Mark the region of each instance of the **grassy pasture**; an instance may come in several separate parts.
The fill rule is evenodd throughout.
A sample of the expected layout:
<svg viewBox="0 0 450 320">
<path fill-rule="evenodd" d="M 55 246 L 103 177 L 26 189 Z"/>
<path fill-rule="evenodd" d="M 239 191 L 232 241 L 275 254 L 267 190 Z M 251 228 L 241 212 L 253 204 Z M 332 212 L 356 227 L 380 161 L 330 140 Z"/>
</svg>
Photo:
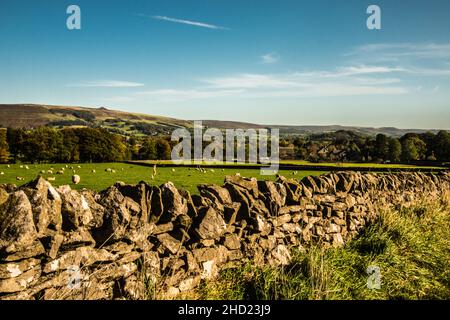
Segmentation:
<svg viewBox="0 0 450 320">
<path fill-rule="evenodd" d="M 289 164 L 303 166 L 323 166 L 330 167 L 353 168 L 368 168 L 391 169 L 413 169 L 417 168 L 428 169 L 439 169 L 438 167 L 428 166 L 418 166 L 402 164 L 388 164 L 366 163 L 313 163 L 308 161 L 300 160 L 281 160 L 279 164 Z"/>
<path fill-rule="evenodd" d="M 56 181 L 50 181 L 54 186 L 65 185 L 69 185 L 75 189 L 80 189 L 84 188 L 91 189 L 98 191 L 105 189 L 118 181 L 122 181 L 128 184 L 135 184 L 142 180 L 152 185 L 160 185 L 168 181 L 172 181 L 177 187 L 186 189 L 192 193 L 198 193 L 196 185 L 207 183 L 222 184 L 226 175 L 233 175 L 239 172 L 242 176 L 251 177 L 255 177 L 261 180 L 276 180 L 276 175 L 264 176 L 260 175 L 260 170 L 254 169 L 237 169 L 232 167 L 224 169 L 206 169 L 206 173 L 190 168 L 168 168 L 157 167 L 157 174 L 152 181 L 153 168 L 144 166 L 119 163 L 98 163 L 94 164 L 66 164 L 46 164 L 28 164 L 28 169 L 23 164 L 6 165 L 0 165 L 0 183 L 12 183 L 20 185 L 32 180 L 41 175 L 45 178 L 54 177 Z M 293 177 L 300 179 L 308 175 L 319 175 L 326 172 L 299 171 L 295 176 L 291 171 L 280 171 L 279 174 L 289 177 Z M 71 178 L 74 172 L 81 177 L 81 182 L 77 185 L 72 184 Z M 115 173 L 104 171 L 109 168 L 115 170 Z M 56 174 L 64 167 L 64 174 Z M 16 180 L 16 177 L 23 177 L 22 181 Z M 47 170 L 53 170 L 53 173 L 47 173 Z M 39 173 L 43 170 L 44 174 Z"/>
<path fill-rule="evenodd" d="M 388 164 L 366 163 L 353 163 L 323 162 L 315 163 L 303 160 L 280 160 L 280 165 L 312 166 L 324 167 L 341 168 L 364 168 L 387 169 L 415 169 L 419 168 L 424 169 L 440 169 L 439 167 L 427 166 L 419 166 L 403 164 Z M 251 163 L 247 163 L 223 162 L 218 163 L 203 161 L 202 164 L 203 166 L 214 165 L 219 165 L 228 167 L 239 166 L 259 166 Z M 172 160 L 145 160 L 141 161 L 136 161 L 136 163 L 157 164 L 162 164 L 169 165 L 173 164 Z M 183 165 L 187 165 L 198 164 L 190 161 L 180 163 Z"/>
</svg>

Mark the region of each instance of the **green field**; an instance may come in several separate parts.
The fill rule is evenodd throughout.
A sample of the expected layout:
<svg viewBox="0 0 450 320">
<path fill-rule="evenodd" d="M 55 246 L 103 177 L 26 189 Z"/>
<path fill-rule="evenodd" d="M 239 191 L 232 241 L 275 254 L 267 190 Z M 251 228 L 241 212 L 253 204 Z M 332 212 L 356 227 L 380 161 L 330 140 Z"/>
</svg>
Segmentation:
<svg viewBox="0 0 450 320">
<path fill-rule="evenodd" d="M 0 183 L 11 183 L 20 185 L 32 180 L 41 175 L 45 178 L 54 177 L 56 181 L 50 181 L 54 186 L 69 185 L 75 189 L 81 189 L 85 188 L 99 191 L 105 189 L 119 180 L 128 184 L 135 184 L 141 181 L 144 181 L 152 185 L 160 185 L 171 180 L 177 187 L 185 189 L 193 193 L 198 193 L 196 186 L 203 183 L 223 184 L 225 176 L 239 173 L 243 176 L 248 177 L 255 177 L 261 180 L 276 180 L 276 175 L 266 176 L 260 176 L 260 170 L 254 169 L 236 169 L 231 168 L 223 169 L 205 169 L 206 173 L 197 170 L 193 168 L 175 168 L 177 169 L 157 167 L 157 174 L 152 181 L 153 168 L 137 165 L 133 165 L 121 163 L 103 163 L 101 164 L 66 164 L 52 164 L 28 165 L 29 169 L 25 168 L 25 164 L 21 165 L 17 164 L 11 165 L 0 165 Z M 299 171 L 295 176 L 291 171 L 280 171 L 279 174 L 289 177 L 294 177 L 300 179 L 309 175 L 319 175 L 326 172 Z M 74 172 L 81 177 L 81 182 L 77 185 L 72 184 L 71 178 Z M 55 174 L 64 167 L 66 172 L 61 175 Z M 115 173 L 104 171 L 109 168 L 115 170 Z M 19 182 L 15 177 L 21 177 L 25 179 Z M 47 170 L 53 170 L 53 174 L 48 174 Z M 39 173 L 43 170 L 47 172 L 44 174 Z M 96 171 L 94 174 L 92 170 Z"/>
<path fill-rule="evenodd" d="M 350 162 L 345 163 L 341 162 L 333 163 L 328 163 L 324 162 L 324 163 L 318 162 L 320 163 L 315 163 L 303 160 L 281 160 L 279 164 L 289 164 L 303 166 L 320 166 L 331 167 L 354 168 L 368 168 L 391 169 L 412 169 L 416 168 L 429 169 L 439 169 L 439 167 L 427 166 L 418 166 L 402 164 L 389 164 L 367 163 L 348 163 Z"/>
<path fill-rule="evenodd" d="M 280 164 L 283 165 L 309 166 L 341 168 L 364 168 L 387 169 L 415 169 L 419 168 L 424 169 L 442 169 L 438 167 L 428 166 L 419 166 L 403 164 L 389 164 L 367 163 L 354 163 L 346 162 L 348 163 L 338 162 L 320 162 L 316 163 L 303 160 L 280 160 Z M 222 162 L 218 163 L 203 161 L 202 164 L 204 166 L 213 165 L 217 165 L 229 167 L 237 166 L 264 166 L 259 164 L 246 163 L 226 162 Z M 158 164 L 171 165 L 173 164 L 172 160 L 144 160 L 140 161 L 135 161 L 136 163 L 153 164 Z M 192 165 L 196 163 L 190 161 L 186 161 L 181 163 L 181 165 Z"/>
</svg>

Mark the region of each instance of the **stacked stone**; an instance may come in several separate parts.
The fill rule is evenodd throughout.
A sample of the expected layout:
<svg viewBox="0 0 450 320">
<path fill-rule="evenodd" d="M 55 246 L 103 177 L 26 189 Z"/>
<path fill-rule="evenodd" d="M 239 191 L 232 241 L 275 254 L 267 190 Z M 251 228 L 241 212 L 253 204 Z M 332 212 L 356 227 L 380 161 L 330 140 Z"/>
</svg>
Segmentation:
<svg viewBox="0 0 450 320">
<path fill-rule="evenodd" d="M 258 266 L 268 265 L 272 266 L 289 265 L 293 248 L 305 251 L 312 242 L 326 247 L 341 246 L 378 217 L 380 208 L 410 206 L 426 198 L 430 201 L 448 199 L 450 192 L 450 173 L 442 173 L 438 175 L 419 173 L 378 174 L 351 172 L 336 172 L 317 177 L 309 176 L 300 181 L 281 177 L 275 182 L 231 176 L 227 177 L 223 186 L 211 185 L 198 185 L 199 195 L 191 196 L 188 192 L 178 189 L 170 182 L 158 187 L 142 182 L 134 186 L 119 183 L 99 193 L 86 190 L 78 192 L 67 186 L 55 188 L 46 180 L 39 178 L 23 186 L 0 185 L 0 299 L 142 299 L 148 297 L 149 289 L 145 284 L 150 283 L 168 298 L 193 289 L 204 279 L 214 279 L 221 270 L 238 266 L 248 262 Z"/>
</svg>

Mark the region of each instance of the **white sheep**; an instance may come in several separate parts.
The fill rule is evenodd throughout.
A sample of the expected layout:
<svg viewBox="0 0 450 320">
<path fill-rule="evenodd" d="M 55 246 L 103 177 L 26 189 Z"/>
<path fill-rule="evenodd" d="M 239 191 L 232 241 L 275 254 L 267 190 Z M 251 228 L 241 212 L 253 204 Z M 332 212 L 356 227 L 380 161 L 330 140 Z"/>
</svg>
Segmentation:
<svg viewBox="0 0 450 320">
<path fill-rule="evenodd" d="M 93 168 L 92 173 L 96 173 L 96 170 L 94 169 Z"/>
<path fill-rule="evenodd" d="M 53 170 L 47 170 L 47 174 L 53 174 Z"/>
<path fill-rule="evenodd" d="M 4 172 L 0 172 L 0 175 L 4 175 Z"/>
<path fill-rule="evenodd" d="M 47 180 L 50 181 L 54 181 L 57 179 L 54 177 L 48 177 Z"/>
<path fill-rule="evenodd" d="M 20 165 L 20 168 L 23 169 L 25 167 L 22 165 Z"/>
<path fill-rule="evenodd" d="M 75 184 L 79 184 L 81 179 L 79 175 L 73 175 L 72 178 L 72 182 Z"/>
<path fill-rule="evenodd" d="M 10 168 L 10 165 L 8 163 L 7 168 Z"/>
<path fill-rule="evenodd" d="M 21 181 L 25 179 L 22 177 L 18 177 L 20 176 L 16 177 L 16 180 Z"/>
<path fill-rule="evenodd" d="M 29 170 L 29 168 L 27 164 L 25 167 L 26 170 Z"/>
<path fill-rule="evenodd" d="M 60 175 L 64 174 L 64 170 L 61 170 L 56 172 L 58 173 L 56 174 Z"/>
</svg>

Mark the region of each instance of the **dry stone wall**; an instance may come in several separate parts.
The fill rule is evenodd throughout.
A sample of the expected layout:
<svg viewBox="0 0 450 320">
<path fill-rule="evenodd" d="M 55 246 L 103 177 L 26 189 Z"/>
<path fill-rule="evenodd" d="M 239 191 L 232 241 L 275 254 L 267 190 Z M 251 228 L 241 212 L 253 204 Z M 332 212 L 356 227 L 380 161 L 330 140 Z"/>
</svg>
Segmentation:
<svg viewBox="0 0 450 320">
<path fill-rule="evenodd" d="M 450 176 L 448 172 L 437 174 L 412 173 L 384 174 L 349 172 L 336 172 L 317 177 L 309 176 L 300 181 L 281 177 L 274 182 L 232 176 L 226 177 L 224 185 L 199 185 L 199 196 L 179 190 L 170 182 L 158 187 L 140 183 L 134 186 L 118 183 L 99 193 L 87 190 L 76 191 L 67 186 L 56 188 L 41 177 L 23 186 L 0 185 L 0 299 L 144 299 L 148 291 L 144 283 L 150 283 L 168 298 L 193 289 L 204 279 L 213 279 L 222 270 L 249 262 L 259 266 L 264 265 L 277 266 L 290 264 L 292 248 L 306 249 L 311 244 L 317 242 L 325 246 L 341 246 L 378 217 L 381 208 L 415 205 L 424 199 L 428 201 L 441 201 L 448 198 L 450 190 Z"/>
</svg>

